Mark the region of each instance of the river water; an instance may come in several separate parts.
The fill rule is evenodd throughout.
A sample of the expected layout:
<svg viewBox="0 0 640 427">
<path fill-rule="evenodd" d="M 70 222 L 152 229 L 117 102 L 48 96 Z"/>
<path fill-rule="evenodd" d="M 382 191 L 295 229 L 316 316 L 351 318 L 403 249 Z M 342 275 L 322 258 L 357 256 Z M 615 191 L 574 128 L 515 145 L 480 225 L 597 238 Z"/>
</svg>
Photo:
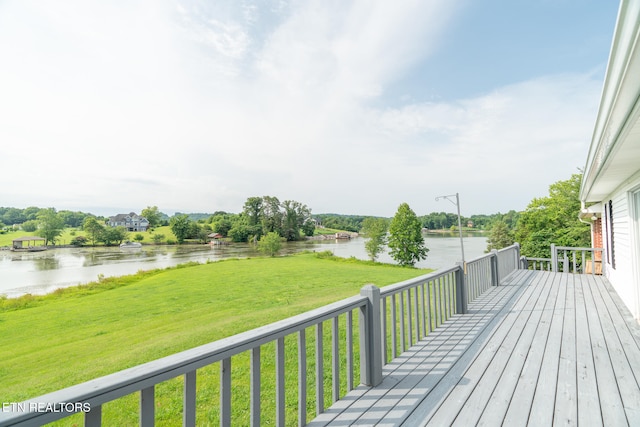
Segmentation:
<svg viewBox="0 0 640 427">
<path fill-rule="evenodd" d="M 207 245 L 169 246 L 145 246 L 141 249 L 99 248 L 62 248 L 33 253 L 23 252 L 0 251 L 0 293 L 10 297 L 15 297 L 29 293 L 34 294 L 44 294 L 60 288 L 96 281 L 100 277 L 109 277 L 133 274 L 139 271 L 169 267 L 192 261 L 202 263 L 228 258 L 241 258 L 263 256 L 249 244 L 232 244 L 211 247 Z M 461 260 L 460 239 L 452 234 L 427 234 L 425 238 L 426 245 L 429 251 L 427 259 L 415 264 L 420 268 L 440 269 L 449 267 Z M 289 254 L 306 250 L 315 251 L 329 250 L 339 257 L 353 257 L 364 260 L 368 259 L 364 245 L 365 239 L 360 237 L 347 240 L 320 240 L 286 243 L 280 253 Z M 464 237 L 465 258 L 469 260 L 482 255 L 487 247 L 486 236 L 470 234 Z M 395 263 L 385 251 L 377 260 L 386 263 Z"/>
</svg>

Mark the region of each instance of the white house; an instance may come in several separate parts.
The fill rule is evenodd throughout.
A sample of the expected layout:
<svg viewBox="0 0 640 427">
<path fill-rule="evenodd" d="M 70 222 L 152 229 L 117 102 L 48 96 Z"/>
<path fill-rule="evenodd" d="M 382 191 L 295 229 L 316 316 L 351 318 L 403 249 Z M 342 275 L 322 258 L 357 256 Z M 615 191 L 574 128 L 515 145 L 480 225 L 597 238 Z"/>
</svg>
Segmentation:
<svg viewBox="0 0 640 427">
<path fill-rule="evenodd" d="M 146 231 L 149 227 L 149 221 L 144 217 L 140 216 L 133 212 L 127 214 L 120 214 L 113 216 L 109 218 L 108 225 L 112 227 L 123 226 L 129 231 L 137 232 L 138 231 Z"/>
<path fill-rule="evenodd" d="M 614 35 L 598 113 L 582 181 L 580 195 L 583 205 L 581 217 L 592 222 L 593 246 L 604 248 L 604 273 L 637 320 L 640 320 L 640 0 L 622 0 Z"/>
</svg>

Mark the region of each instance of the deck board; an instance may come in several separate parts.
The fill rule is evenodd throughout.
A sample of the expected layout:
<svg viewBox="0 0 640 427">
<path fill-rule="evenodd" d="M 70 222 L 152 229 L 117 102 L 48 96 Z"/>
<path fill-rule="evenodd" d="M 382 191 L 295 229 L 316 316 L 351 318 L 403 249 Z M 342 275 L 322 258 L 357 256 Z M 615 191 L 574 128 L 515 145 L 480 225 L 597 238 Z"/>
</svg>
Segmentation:
<svg viewBox="0 0 640 427">
<path fill-rule="evenodd" d="M 501 286 L 490 289 L 469 305 L 469 314 L 454 316 L 384 367 L 382 384 L 374 388 L 359 386 L 308 424 L 313 427 L 359 425 L 395 426 L 488 425 L 640 425 L 640 328 L 605 278 L 597 276 L 525 271 L 516 271 Z"/>
</svg>

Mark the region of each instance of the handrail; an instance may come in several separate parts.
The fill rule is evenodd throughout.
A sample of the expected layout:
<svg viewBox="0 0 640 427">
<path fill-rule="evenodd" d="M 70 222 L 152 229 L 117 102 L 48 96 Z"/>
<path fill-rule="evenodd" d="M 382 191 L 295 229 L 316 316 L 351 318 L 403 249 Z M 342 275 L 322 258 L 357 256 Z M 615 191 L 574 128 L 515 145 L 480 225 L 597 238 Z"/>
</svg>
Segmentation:
<svg viewBox="0 0 640 427">
<path fill-rule="evenodd" d="M 354 354 L 360 352 L 360 383 L 374 387 L 382 382 L 382 367 L 453 316 L 467 313 L 468 303 L 490 287 L 498 285 L 507 274 L 518 268 L 518 263 L 511 260 L 519 258 L 519 244 L 481 256 L 468 262 L 381 288 L 370 285 L 363 287 L 360 294 L 280 321 L 92 380 L 22 402 L 25 406 L 14 412 L 0 411 L 0 426 L 35 426 L 55 421 L 90 408 L 85 414 L 85 427 L 101 426 L 102 405 L 135 392 L 140 392 L 139 418 L 142 426 L 154 426 L 154 400 L 155 386 L 165 381 L 182 376 L 184 382 L 183 405 L 183 426 L 195 426 L 197 370 L 216 363 L 220 364 L 220 425 L 231 425 L 231 357 L 250 351 L 251 426 L 260 426 L 260 418 L 260 347 L 269 343 L 275 343 L 276 426 L 284 425 L 285 409 L 285 337 L 297 334 L 298 358 L 298 425 L 306 425 L 307 373 L 306 329 L 315 327 L 316 414 L 324 412 L 323 322 L 331 322 L 331 394 L 333 403 L 341 398 L 340 375 L 347 375 L 347 392 L 353 390 Z M 345 360 L 342 365 L 338 342 L 339 318 L 346 318 L 346 333 Z M 40 411 L 30 405 L 44 402 L 57 404 L 59 411 Z M 79 404 L 71 407 L 63 406 L 60 402 L 73 402 Z M 353 330 L 356 323 L 359 329 L 355 341 Z M 353 317 L 354 310 L 359 312 L 357 323 Z"/>
<path fill-rule="evenodd" d="M 103 404 L 139 390 L 142 394 L 157 384 L 185 374 L 185 387 L 195 387 L 195 382 L 187 378 L 198 369 L 215 363 L 227 361 L 233 356 L 249 350 L 253 350 L 269 342 L 282 341 L 284 337 L 304 330 L 309 327 L 320 325 L 327 320 L 333 320 L 343 314 L 359 309 L 366 312 L 369 301 L 366 296 L 358 295 L 302 314 L 159 359 L 25 401 L 24 411 L 8 412 L 0 412 L 0 426 L 27 426 L 40 425 L 61 419 L 81 410 L 78 406 L 67 407 L 63 406 L 56 412 L 38 412 L 36 404 L 63 402 L 82 402 L 89 405 L 91 411 L 85 413 L 85 426 L 100 425 L 99 413 Z M 194 413 L 187 418 L 195 420 L 195 398 L 192 402 L 185 402 L 185 410 Z M 153 400 L 145 402 L 141 398 L 141 404 L 147 407 L 141 409 L 141 414 L 147 409 L 153 419 Z M 230 389 L 230 384 L 222 384 L 221 396 L 225 395 Z M 252 386 L 259 388 L 259 379 L 252 377 Z M 284 398 L 278 410 L 282 418 L 284 408 Z M 221 421 L 228 414 L 222 413 Z M 187 404 L 193 404 L 193 408 L 187 408 Z M 253 406 L 252 410 L 259 409 Z"/>
<path fill-rule="evenodd" d="M 557 246 L 553 244 L 551 246 L 551 258 L 521 257 L 522 268 L 526 269 L 541 270 L 579 274 L 604 274 L 604 265 L 603 261 L 604 248 L 577 247 Z"/>
</svg>

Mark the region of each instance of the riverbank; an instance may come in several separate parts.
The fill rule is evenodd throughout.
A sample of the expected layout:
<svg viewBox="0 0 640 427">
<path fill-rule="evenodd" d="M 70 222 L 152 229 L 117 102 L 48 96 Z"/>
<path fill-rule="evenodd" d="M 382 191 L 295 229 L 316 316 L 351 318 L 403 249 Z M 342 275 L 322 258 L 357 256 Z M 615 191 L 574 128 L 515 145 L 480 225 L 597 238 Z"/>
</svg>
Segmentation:
<svg viewBox="0 0 640 427">
<path fill-rule="evenodd" d="M 230 258 L 245 258 L 262 257 L 261 253 L 252 245 L 244 243 L 214 246 L 204 245 L 173 245 L 163 246 L 147 245 L 135 250 L 122 250 L 117 247 L 67 248 L 37 253 L 17 253 L 9 251 L 0 251 L 0 293 L 12 297 L 28 294 L 42 294 L 52 292 L 56 289 L 95 281 L 100 277 L 113 277 L 134 274 L 138 271 L 169 267 L 189 262 L 205 263 Z M 290 254 L 306 251 L 331 251 L 334 255 L 345 258 L 353 257 L 363 260 L 369 259 L 364 246 L 365 239 L 360 237 L 349 239 L 310 240 L 284 243 L 281 254 Z M 416 267 L 436 270 L 454 265 L 460 258 L 460 237 L 438 234 L 425 235 L 425 244 L 430 250 L 426 259 L 417 263 Z M 483 255 L 486 248 L 486 237 L 464 237 L 465 253 L 468 259 Z M 379 256 L 378 261 L 390 264 L 396 264 L 386 251 Z"/>
<path fill-rule="evenodd" d="M 1 394 L 6 401 L 20 401 L 260 326 L 357 294 L 364 284 L 373 283 L 380 287 L 428 273 L 422 270 L 334 257 L 326 253 L 305 253 L 292 256 L 271 258 L 237 259 L 172 268 L 158 272 L 141 273 L 131 278 L 119 278 L 42 297 L 34 297 L 33 303 L 1 313 L 3 345 L 0 349 Z M 180 423 L 181 382 L 171 381 L 156 390 L 157 417 L 167 424 Z M 127 418 L 137 404 L 137 395 L 106 405 L 103 414 L 110 425 L 129 425 L 137 421 Z M 198 386 L 207 391 L 206 399 L 217 399 L 218 370 L 210 369 L 198 374 Z M 248 398 L 248 380 L 241 369 L 234 371 L 234 395 Z M 217 425 L 217 414 L 202 409 L 198 415 L 198 425 Z M 266 372 L 273 368 L 271 356 L 265 356 L 262 367 Z M 271 390 L 263 390 L 266 414 L 270 405 Z M 246 424 L 241 407 L 234 416 L 240 426 Z M 72 417 L 65 426 L 79 422 Z"/>
</svg>

